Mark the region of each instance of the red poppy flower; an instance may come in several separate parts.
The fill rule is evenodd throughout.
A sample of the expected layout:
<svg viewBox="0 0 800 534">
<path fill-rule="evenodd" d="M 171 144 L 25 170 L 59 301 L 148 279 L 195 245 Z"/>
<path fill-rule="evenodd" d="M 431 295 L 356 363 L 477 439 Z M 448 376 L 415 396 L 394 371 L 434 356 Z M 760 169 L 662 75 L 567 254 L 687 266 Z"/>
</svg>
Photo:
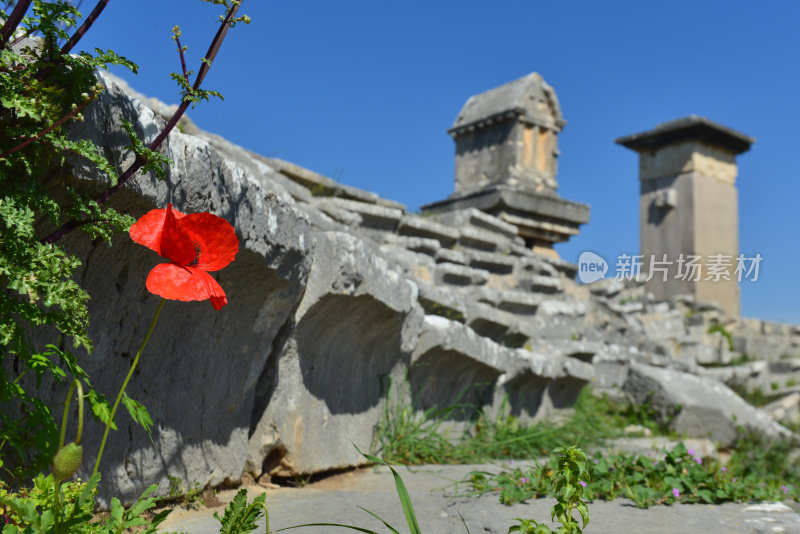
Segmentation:
<svg viewBox="0 0 800 534">
<path fill-rule="evenodd" d="M 232 226 L 222 218 L 209 213 L 184 214 L 174 209 L 169 203 L 167 209 L 154 209 L 142 216 L 129 230 L 130 237 L 136 242 L 153 250 L 171 262 L 157 265 L 150 272 L 146 281 L 147 290 L 164 298 L 183 301 L 209 300 L 216 311 L 228 303 L 225 292 L 215 279 L 207 273 L 222 269 L 233 260 L 239 249 L 239 243 Z"/>
</svg>

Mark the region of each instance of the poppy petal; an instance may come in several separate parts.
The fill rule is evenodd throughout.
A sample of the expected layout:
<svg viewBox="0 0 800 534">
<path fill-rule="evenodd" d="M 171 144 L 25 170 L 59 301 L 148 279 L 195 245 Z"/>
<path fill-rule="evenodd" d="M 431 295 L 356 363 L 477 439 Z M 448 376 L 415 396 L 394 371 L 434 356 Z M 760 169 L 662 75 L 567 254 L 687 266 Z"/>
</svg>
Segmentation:
<svg viewBox="0 0 800 534">
<path fill-rule="evenodd" d="M 143 216 L 129 228 L 129 234 L 132 240 L 151 249 L 161 256 L 161 244 L 164 222 L 166 217 L 167 209 L 154 209 L 143 215 Z M 184 214 L 172 208 L 171 212 L 176 219 L 180 219 L 186 216 Z"/>
<path fill-rule="evenodd" d="M 223 289 L 213 277 L 204 271 L 190 267 L 184 267 L 169 263 L 164 263 L 156 266 L 151 270 L 146 281 L 147 290 L 166 299 L 185 301 L 196 301 L 210 299 L 211 303 L 215 310 L 219 310 L 228 302 Z"/>
<path fill-rule="evenodd" d="M 171 204 L 168 204 L 166 211 L 161 240 L 161 256 L 171 260 L 174 264 L 185 266 L 193 262 L 197 257 L 197 247 L 201 246 L 195 239 L 184 231 L 182 221 L 187 217 L 183 217 L 180 223 L 173 213 Z"/>
<path fill-rule="evenodd" d="M 182 218 L 178 224 L 191 242 L 197 245 L 200 251 L 197 262 L 193 267 L 207 271 L 216 271 L 223 268 L 233 261 L 239 249 L 239 242 L 234 229 L 230 223 L 224 219 L 215 215 L 206 212 L 189 214 Z"/>
</svg>

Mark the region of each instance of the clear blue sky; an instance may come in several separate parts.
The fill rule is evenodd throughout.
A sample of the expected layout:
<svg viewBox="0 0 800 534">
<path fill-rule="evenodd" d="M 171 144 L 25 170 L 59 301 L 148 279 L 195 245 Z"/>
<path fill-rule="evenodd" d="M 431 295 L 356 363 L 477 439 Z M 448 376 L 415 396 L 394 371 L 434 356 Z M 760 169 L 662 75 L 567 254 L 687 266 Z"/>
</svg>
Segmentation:
<svg viewBox="0 0 800 534">
<path fill-rule="evenodd" d="M 613 143 L 615 139 L 691 113 L 704 116 L 758 139 L 751 151 L 739 156 L 740 248 L 743 253 L 763 255 L 759 282 L 742 282 L 743 315 L 800 323 L 799 243 L 800 161 L 800 2 L 786 1 L 557 2 L 553 1 L 328 2 L 244 0 L 242 12 L 252 16 L 253 24 L 238 26 L 229 34 L 204 86 L 223 92 L 226 101 L 200 105 L 189 115 L 199 126 L 262 154 L 282 158 L 417 209 L 420 205 L 447 197 L 453 190 L 454 141 L 445 133 L 468 97 L 537 70 L 556 91 L 568 123 L 560 137 L 559 192 L 564 198 L 592 205 L 591 220 L 577 237 L 557 248 L 563 258 L 574 262 L 584 249 L 595 250 L 613 262 L 620 253 L 638 254 L 638 183 L 636 154 Z M 113 1 L 81 45 L 111 48 L 140 64 L 139 76 L 125 75 L 137 90 L 170 103 L 178 102 L 177 91 L 168 74 L 181 68 L 169 33 L 173 24 L 181 25 L 194 69 L 216 30 L 217 7 L 194 0 Z"/>
</svg>

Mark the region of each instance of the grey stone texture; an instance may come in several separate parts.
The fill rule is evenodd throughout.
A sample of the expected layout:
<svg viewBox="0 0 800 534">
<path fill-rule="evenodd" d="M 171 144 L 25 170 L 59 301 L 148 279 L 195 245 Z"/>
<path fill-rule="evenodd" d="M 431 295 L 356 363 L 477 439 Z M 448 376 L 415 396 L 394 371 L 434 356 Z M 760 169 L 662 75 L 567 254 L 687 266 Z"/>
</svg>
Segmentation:
<svg viewBox="0 0 800 534">
<path fill-rule="evenodd" d="M 741 426 L 770 439 L 789 438 L 792 433 L 787 429 L 772 421 L 767 414 L 748 404 L 725 385 L 706 377 L 634 363 L 630 368 L 622 390 L 637 404 L 648 404 L 654 411 L 656 418 L 680 434 L 695 437 L 707 437 L 725 446 L 731 446 L 741 434 L 737 428 Z"/>
<path fill-rule="evenodd" d="M 796 371 L 784 355 L 797 355 L 799 328 L 726 316 L 725 311 L 689 296 L 657 302 L 641 283 L 609 281 L 586 288 L 575 283 L 576 266 L 527 241 L 514 219 L 468 206 L 428 218 L 408 214 L 402 205 L 336 182 L 293 163 L 263 157 L 202 131 L 193 136 L 173 131 L 161 151 L 173 160 L 164 183 L 147 174 L 135 177 L 108 205 L 137 216 L 170 202 L 183 212 L 210 211 L 233 223 L 242 247 L 234 263 L 215 275 L 229 296 L 229 305 L 215 312 L 208 303 L 168 303 L 128 392 L 146 405 L 154 420 L 153 443 L 122 414 L 109 442 L 103 465 L 102 499 L 114 494 L 128 502 L 153 482 L 167 495 L 170 475 L 181 478 L 186 487 L 234 484 L 244 477 L 297 476 L 356 466 L 365 462 L 351 444 L 370 450 L 387 401 L 387 383 L 408 384 L 421 409 L 467 397 L 478 408 L 498 415 L 501 406 L 528 421 L 563 414 L 587 383 L 616 396 L 638 362 L 659 366 L 653 373 L 687 372 L 702 374 L 707 412 L 690 411 L 692 392 L 680 392 L 685 414 L 741 413 L 730 392 L 708 397 L 722 381 L 764 385 L 779 375 L 783 387 Z M 114 247 L 95 246 L 76 233 L 63 240 L 85 262 L 79 278 L 92 296 L 94 354 L 81 356 L 96 388 L 108 396 L 114 396 L 146 329 L 158 299 L 145 291 L 144 280 L 158 258 L 123 235 L 115 236 Z M 119 121 L 129 119 L 146 142 L 165 124 L 162 117 L 125 93 L 109 75 L 101 75 L 108 90 L 83 112 L 87 120 L 72 127 L 73 136 L 92 139 L 121 170 L 134 159 Z M 699 364 L 722 363 L 740 353 L 720 350 L 721 336 L 707 333 L 711 325 L 724 325 L 738 345 L 765 347 L 763 357 L 789 368 L 705 369 Z M 586 222 L 589 207 L 571 204 L 543 190 L 525 198 L 502 185 L 486 194 L 507 198 L 507 204 L 537 202 L 536 212 Z M 96 191 L 104 179 L 83 161 L 70 159 L 63 179 Z M 99 443 L 100 427 L 93 422 L 86 425 L 85 444 Z M 468 421 L 467 411 L 449 413 L 453 426 Z M 732 431 L 720 422 L 720 437 L 729 440 Z M 81 476 L 90 468 L 90 449 Z"/>
<path fill-rule="evenodd" d="M 639 153 L 640 191 L 640 251 L 644 261 L 643 272 L 650 272 L 651 259 L 657 262 L 665 260 L 672 264 L 653 264 L 655 276 L 647 282 L 647 290 L 662 300 L 683 293 L 720 303 L 729 315 L 736 316 L 740 313 L 739 288 L 735 272 L 738 253 L 738 196 L 735 182 L 737 174 L 736 155 L 746 152 L 756 140 L 702 117 L 691 116 L 659 125 L 653 130 L 617 139 L 616 142 Z M 681 276 L 680 256 L 690 254 L 699 257 L 702 265 L 714 264 L 716 255 L 726 256 L 728 261 L 717 261 L 727 274 L 720 277 L 705 269 L 697 276 Z"/>
</svg>

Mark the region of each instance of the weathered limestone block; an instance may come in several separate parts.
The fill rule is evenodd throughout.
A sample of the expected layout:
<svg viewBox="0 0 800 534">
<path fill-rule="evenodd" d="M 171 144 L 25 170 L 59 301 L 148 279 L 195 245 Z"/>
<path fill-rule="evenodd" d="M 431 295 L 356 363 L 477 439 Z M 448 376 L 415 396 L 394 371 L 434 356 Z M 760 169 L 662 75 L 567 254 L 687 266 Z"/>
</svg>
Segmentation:
<svg viewBox="0 0 800 534">
<path fill-rule="evenodd" d="M 404 247 L 390 244 L 385 244 L 380 246 L 380 252 L 392 265 L 395 270 L 417 281 L 432 282 L 437 268 L 435 262 L 429 255 L 412 251 Z"/>
<path fill-rule="evenodd" d="M 448 262 L 441 262 L 436 265 L 435 280 L 436 284 L 444 284 L 460 286 L 473 285 L 483 285 L 488 281 L 489 277 L 488 271 L 481 269 L 476 269 L 462 265 L 453 264 Z"/>
<path fill-rule="evenodd" d="M 282 332 L 281 343 L 270 357 L 270 362 L 258 382 L 258 391 L 247 457 L 247 470 L 257 477 L 263 473 L 278 476 L 289 476 L 343 468 L 364 463 L 351 442 L 366 450 L 371 445 L 376 424 L 381 416 L 387 376 L 399 381 L 407 370 L 422 324 L 423 313 L 417 302 L 417 287 L 394 271 L 374 247 L 354 236 L 341 233 L 313 233 L 314 253 L 306 290 L 293 315 L 293 320 Z"/>
<path fill-rule="evenodd" d="M 762 410 L 768 414 L 774 421 L 785 423 L 791 423 L 795 424 L 800 422 L 800 392 L 794 391 L 762 407 Z"/>
<path fill-rule="evenodd" d="M 467 255 L 464 252 L 457 250 L 442 248 L 437 251 L 435 258 L 438 263 L 446 262 L 461 265 L 466 265 L 468 261 Z"/>
<path fill-rule="evenodd" d="M 592 294 L 608 298 L 614 297 L 621 292 L 624 288 L 623 282 L 614 278 L 609 278 L 607 279 L 600 280 L 589 285 L 589 288 Z"/>
<path fill-rule="evenodd" d="M 460 234 L 458 242 L 458 246 L 464 249 L 474 249 L 487 252 L 495 252 L 500 248 L 499 245 L 503 244 L 503 239 L 498 239 L 498 235 L 482 229 L 471 227 L 465 227 L 460 230 Z"/>
<path fill-rule="evenodd" d="M 539 293 L 532 293 L 515 290 L 498 290 L 490 288 L 482 287 L 469 290 L 469 295 L 475 300 L 488 304 L 506 312 L 521 316 L 531 315 L 535 314 L 539 306 L 546 296 Z"/>
<path fill-rule="evenodd" d="M 520 331 L 520 321 L 515 315 L 479 302 L 467 302 L 466 324 L 480 335 L 488 338 L 499 344 L 513 348 L 518 348 L 524 345 L 529 336 Z"/>
<path fill-rule="evenodd" d="M 459 237 L 459 232 L 457 227 L 448 226 L 441 224 L 429 219 L 418 216 L 406 214 L 402 218 L 398 227 L 398 234 L 410 236 L 428 238 L 437 240 L 443 247 L 452 247 L 457 241 Z"/>
<path fill-rule="evenodd" d="M 754 358 L 769 360 L 776 360 L 789 357 L 800 357 L 800 343 L 791 337 L 776 335 L 765 335 L 754 336 L 734 336 L 734 350 Z"/>
<path fill-rule="evenodd" d="M 394 232 L 396 229 L 403 214 L 402 209 L 387 207 L 369 203 L 341 198 L 335 197 L 330 198 L 320 199 L 320 205 L 331 205 L 337 208 L 354 213 L 361 217 L 360 226 L 375 230 Z"/>
<path fill-rule="evenodd" d="M 512 240 L 522 245 L 522 240 L 518 235 L 518 231 L 517 227 L 504 221 L 499 218 L 474 208 L 465 208 L 467 209 L 453 210 L 435 215 L 435 219 L 453 228 L 461 228 L 468 226 L 482 229 L 497 234 L 506 240 Z"/>
<path fill-rule="evenodd" d="M 296 202 L 296 208 L 304 214 L 309 221 L 311 229 L 319 231 L 346 231 L 347 225 L 340 222 L 334 219 L 315 207 L 306 203 L 300 202 Z"/>
<path fill-rule="evenodd" d="M 491 253 L 479 251 L 470 251 L 466 253 L 468 260 L 468 265 L 471 267 L 486 270 L 493 274 L 506 275 L 512 274 L 516 262 L 516 258 L 510 256 L 496 253 Z"/>
<path fill-rule="evenodd" d="M 595 379 L 594 369 L 591 364 L 571 358 L 557 355 L 543 354 L 518 348 L 515 353 L 529 362 L 530 368 L 523 371 L 503 382 L 502 387 L 506 396 L 511 413 L 524 421 L 537 420 L 553 416 L 559 416 L 563 411 L 572 407 L 584 386 Z"/>
<path fill-rule="evenodd" d="M 327 197 L 316 197 L 308 204 L 310 204 L 324 214 L 345 226 L 350 227 L 354 227 L 360 225 L 364 219 L 360 214 L 342 207 L 333 203 L 331 198 Z"/>
<path fill-rule="evenodd" d="M 402 247 L 410 251 L 425 254 L 435 258 L 441 248 L 440 242 L 436 239 L 423 237 L 404 235 L 391 234 L 387 233 L 382 236 L 384 243 Z"/>
<path fill-rule="evenodd" d="M 560 293 L 563 289 L 563 287 L 560 279 L 552 276 L 528 275 L 529 276 L 519 277 L 518 284 L 520 288 L 530 292 L 541 293 L 547 293 L 551 294 Z"/>
<path fill-rule="evenodd" d="M 279 195 L 289 195 L 297 201 L 309 203 L 313 197 L 309 189 L 299 183 L 288 178 L 274 169 L 268 164 L 269 160 L 244 148 L 234 144 L 218 135 L 198 130 L 194 135 L 208 142 L 223 157 L 231 161 L 244 170 L 257 181 L 266 192 L 272 191 Z"/>
<path fill-rule="evenodd" d="M 423 331 L 415 350 L 409 380 L 417 409 L 425 410 L 435 407 L 444 408 L 460 404 L 473 405 L 472 410 L 456 410 L 448 414 L 448 419 L 464 420 L 475 414 L 475 410 L 482 410 L 495 415 L 503 408 L 527 421 L 541 417 L 572 404 L 579 391 L 593 376 L 592 367 L 582 362 L 520 350 L 510 349 L 493 342 L 461 324 L 437 316 L 426 316 Z"/>
<path fill-rule="evenodd" d="M 466 304 L 460 293 L 452 290 L 444 289 L 428 283 L 417 281 L 419 292 L 419 302 L 427 315 L 438 315 L 460 323 L 465 322 L 466 308 Z"/>
<path fill-rule="evenodd" d="M 494 400 L 498 378 L 515 364 L 522 365 L 510 358 L 507 351 L 463 325 L 439 316 L 425 316 L 423 331 L 414 352 L 408 378 L 415 407 L 423 411 L 436 407 L 440 409 L 469 404 L 470 408 L 454 410 L 446 415 L 449 420 L 468 420 L 486 406 L 491 406 Z"/>
<path fill-rule="evenodd" d="M 289 178 L 299 183 L 310 190 L 314 196 L 322 196 L 337 197 L 361 202 L 374 204 L 401 211 L 405 211 L 405 206 L 400 203 L 382 198 L 374 193 L 338 183 L 330 178 L 290 162 L 275 158 L 261 157 L 264 162 Z"/>
<path fill-rule="evenodd" d="M 108 205 L 138 217 L 150 209 L 172 203 L 183 212 L 211 211 L 233 223 L 241 246 L 235 262 L 215 275 L 227 294 L 229 304 L 217 312 L 206 302 L 167 302 L 127 393 L 145 405 L 153 419 L 153 445 L 142 429 L 121 412 L 117 418 L 118 430 L 110 435 L 102 461 L 101 504 L 113 495 L 128 503 L 152 483 L 158 483 L 160 496 L 168 493 L 168 476 L 179 477 L 188 487 L 212 485 L 238 481 L 242 475 L 257 381 L 280 329 L 300 299 L 310 267 L 307 220 L 286 197 L 264 191 L 255 176 L 224 159 L 204 140 L 174 132 L 162 148 L 174 161 L 164 182 L 141 174 L 108 201 Z M 97 245 L 75 231 L 61 242 L 85 261 L 77 277 L 93 298 L 89 304 L 94 354 L 80 357 L 96 389 L 113 400 L 146 331 L 159 298 L 144 289 L 148 271 L 162 260 L 124 234 L 115 236 L 113 248 Z M 124 146 L 130 143 L 119 123 L 126 117 L 150 141 L 164 122 L 147 108 L 128 98 L 108 76 L 102 79 L 108 89 L 84 110 L 85 122 L 76 124 L 71 134 L 94 141 L 122 169 L 132 158 Z M 88 478 L 103 428 L 89 417 L 82 439 L 87 452 L 79 477 Z M 77 160 L 70 169 L 82 187 L 97 187 L 94 169 Z"/>
<path fill-rule="evenodd" d="M 659 422 L 665 423 L 676 432 L 693 437 L 707 437 L 725 446 L 731 446 L 740 434 L 737 429 L 739 425 L 757 432 L 769 439 L 790 437 L 791 431 L 772 421 L 766 413 L 753 407 L 723 384 L 711 378 L 667 369 L 662 369 L 632 362 L 623 390 L 635 404 L 641 405 L 648 402 Z"/>
<path fill-rule="evenodd" d="M 531 256 L 524 256 L 518 259 L 515 269 L 515 275 L 520 279 L 533 275 L 551 277 L 558 277 L 558 271 L 549 263 L 543 260 L 540 255 L 534 255 L 531 251 Z"/>
</svg>

